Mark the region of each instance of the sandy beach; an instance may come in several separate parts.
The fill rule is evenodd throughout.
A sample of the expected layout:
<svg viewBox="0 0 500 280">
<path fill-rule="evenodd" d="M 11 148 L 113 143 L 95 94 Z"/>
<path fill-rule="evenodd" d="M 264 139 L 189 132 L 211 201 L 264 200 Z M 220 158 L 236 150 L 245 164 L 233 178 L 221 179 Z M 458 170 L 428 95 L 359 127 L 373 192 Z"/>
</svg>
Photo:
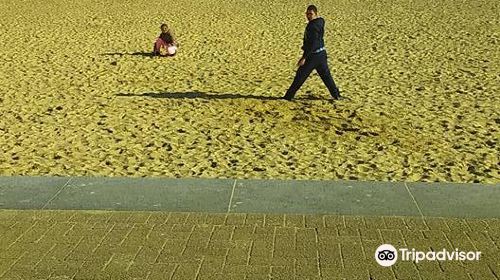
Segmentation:
<svg viewBox="0 0 500 280">
<path fill-rule="evenodd" d="M 160 1 L 27 0 L 0 2 L 0 175 L 127 176 L 229 178 L 328 179 L 500 183 L 500 35 L 499 2 L 491 0 L 467 1 L 392 1 L 320 0 L 315 2 L 326 21 L 325 40 L 332 74 L 346 100 L 334 102 L 317 74 L 310 76 L 292 103 L 276 99 L 284 94 L 294 76 L 306 21 L 304 11 L 309 2 L 252 0 L 213 1 L 179 0 L 170 5 Z M 169 22 L 181 44 L 178 55 L 172 58 L 153 58 L 149 54 L 162 22 Z"/>
</svg>

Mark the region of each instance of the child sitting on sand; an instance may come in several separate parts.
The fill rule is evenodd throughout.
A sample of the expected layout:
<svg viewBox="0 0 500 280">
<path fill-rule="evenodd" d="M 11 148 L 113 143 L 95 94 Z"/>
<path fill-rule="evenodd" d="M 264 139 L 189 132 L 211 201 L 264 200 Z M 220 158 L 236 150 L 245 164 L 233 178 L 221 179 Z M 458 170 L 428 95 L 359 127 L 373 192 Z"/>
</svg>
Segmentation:
<svg viewBox="0 0 500 280">
<path fill-rule="evenodd" d="M 166 25 L 165 23 L 161 25 L 161 32 L 162 32 L 157 39 L 154 45 L 153 55 L 166 56 L 173 56 L 176 54 L 177 50 L 177 45 L 178 45 L 172 33 L 167 24 Z"/>
</svg>

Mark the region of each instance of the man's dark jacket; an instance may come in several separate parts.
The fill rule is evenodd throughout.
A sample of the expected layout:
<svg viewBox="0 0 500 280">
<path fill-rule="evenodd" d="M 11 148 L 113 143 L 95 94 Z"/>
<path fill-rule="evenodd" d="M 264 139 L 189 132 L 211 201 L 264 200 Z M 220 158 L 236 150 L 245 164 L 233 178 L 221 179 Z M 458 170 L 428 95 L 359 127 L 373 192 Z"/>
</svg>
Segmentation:
<svg viewBox="0 0 500 280">
<path fill-rule="evenodd" d="M 324 41 L 323 39 L 325 22 L 323 18 L 319 17 L 315 19 L 310 21 L 309 21 L 307 25 L 305 30 L 302 49 L 303 51 L 303 57 L 306 58 L 313 54 L 313 52 L 318 50 L 324 47 Z"/>
</svg>

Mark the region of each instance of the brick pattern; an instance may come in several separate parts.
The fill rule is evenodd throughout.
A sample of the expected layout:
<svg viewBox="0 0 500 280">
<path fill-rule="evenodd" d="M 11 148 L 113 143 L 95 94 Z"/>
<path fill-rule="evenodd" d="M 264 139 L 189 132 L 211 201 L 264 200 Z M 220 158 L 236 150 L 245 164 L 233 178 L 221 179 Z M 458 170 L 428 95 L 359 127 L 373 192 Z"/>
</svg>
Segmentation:
<svg viewBox="0 0 500 280">
<path fill-rule="evenodd" d="M 468 279 L 500 279 L 500 219 L 460 219 L 393 217 L 369 217 L 322 215 L 218 214 L 194 213 L 66 211 L 20 211 L 0 210 L 0 279 L 176 279 L 284 279 Z M 390 268 L 381 267 L 374 260 L 375 248 L 384 243 L 425 251 L 442 249 L 482 251 L 481 260 L 476 262 L 449 261 L 445 262 L 398 262 Z"/>
</svg>

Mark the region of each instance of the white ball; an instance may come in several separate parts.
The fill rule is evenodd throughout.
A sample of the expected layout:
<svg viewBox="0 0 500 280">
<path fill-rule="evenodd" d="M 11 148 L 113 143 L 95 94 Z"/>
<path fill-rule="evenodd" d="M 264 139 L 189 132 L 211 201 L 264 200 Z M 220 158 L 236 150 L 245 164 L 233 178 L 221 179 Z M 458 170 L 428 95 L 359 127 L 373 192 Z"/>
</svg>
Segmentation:
<svg viewBox="0 0 500 280">
<path fill-rule="evenodd" d="M 167 49 L 168 54 L 171 55 L 175 54 L 177 49 L 177 47 L 175 46 L 169 46 Z"/>
</svg>

